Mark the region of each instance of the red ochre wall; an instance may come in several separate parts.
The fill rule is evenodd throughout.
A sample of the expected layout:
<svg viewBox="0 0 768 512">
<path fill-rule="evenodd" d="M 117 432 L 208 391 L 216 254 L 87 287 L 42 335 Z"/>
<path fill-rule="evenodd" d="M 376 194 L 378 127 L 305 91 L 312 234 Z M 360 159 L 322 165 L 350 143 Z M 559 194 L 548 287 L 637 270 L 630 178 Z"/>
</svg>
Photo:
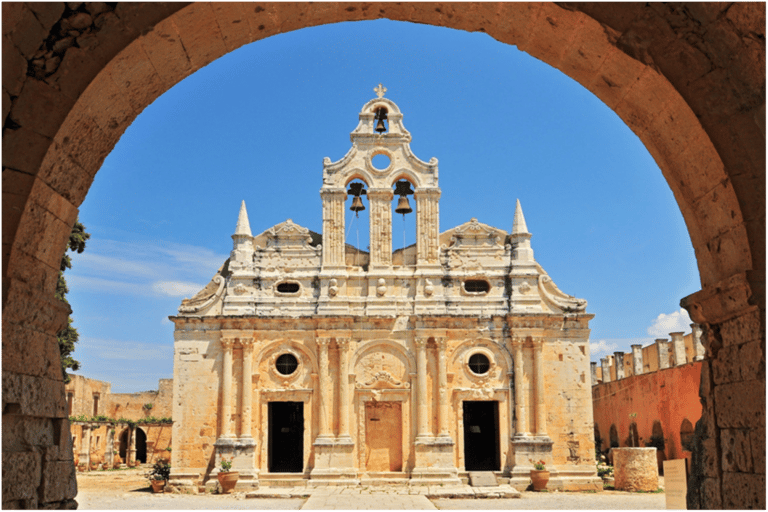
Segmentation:
<svg viewBox="0 0 768 512">
<path fill-rule="evenodd" d="M 665 445 L 663 460 L 686 458 L 690 459 L 692 453 L 682 450 L 680 432 L 682 423 L 686 418 L 694 427 L 702 415 L 702 407 L 698 395 L 702 362 L 693 362 L 688 364 L 597 385 L 592 387 L 594 418 L 595 426 L 601 437 L 601 450 L 606 451 L 610 446 L 610 427 L 615 424 L 621 448 L 627 446 L 631 424 L 633 420 L 637 425 L 640 446 L 644 447 L 651 437 L 654 420 L 660 421 L 663 430 Z"/>
</svg>

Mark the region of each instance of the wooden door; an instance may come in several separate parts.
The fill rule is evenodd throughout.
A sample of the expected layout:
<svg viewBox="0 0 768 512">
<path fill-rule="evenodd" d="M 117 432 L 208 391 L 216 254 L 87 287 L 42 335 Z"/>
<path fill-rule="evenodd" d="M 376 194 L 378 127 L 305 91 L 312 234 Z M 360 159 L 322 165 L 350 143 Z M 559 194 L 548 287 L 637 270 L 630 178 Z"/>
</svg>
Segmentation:
<svg viewBox="0 0 768 512">
<path fill-rule="evenodd" d="M 366 428 L 366 470 L 372 472 L 402 472 L 402 421 L 401 402 L 366 402 L 365 412 Z"/>
</svg>

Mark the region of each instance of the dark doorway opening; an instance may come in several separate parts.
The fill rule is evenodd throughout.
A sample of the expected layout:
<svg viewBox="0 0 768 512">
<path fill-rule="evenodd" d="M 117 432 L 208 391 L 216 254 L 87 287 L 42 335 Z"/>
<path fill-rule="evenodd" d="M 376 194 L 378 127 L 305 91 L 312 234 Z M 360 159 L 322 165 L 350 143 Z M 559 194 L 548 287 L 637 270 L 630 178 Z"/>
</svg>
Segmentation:
<svg viewBox="0 0 768 512">
<path fill-rule="evenodd" d="M 135 432 L 136 434 L 136 459 L 142 463 L 147 463 L 147 445 L 146 441 L 147 437 L 145 432 L 140 428 L 137 427 Z"/>
<path fill-rule="evenodd" d="M 269 433 L 268 440 L 268 461 L 269 471 L 273 473 L 292 472 L 303 472 L 303 443 L 304 431 L 303 402 L 270 402 L 268 410 Z"/>
<path fill-rule="evenodd" d="M 126 456 L 128 452 L 129 430 L 127 427 L 120 435 L 119 450 L 119 455 L 123 462 L 123 463 L 127 462 Z"/>
<path fill-rule="evenodd" d="M 464 430 L 464 444 L 465 466 L 467 471 L 499 471 L 500 467 L 498 405 L 498 401 L 464 401 L 463 406 Z"/>
</svg>

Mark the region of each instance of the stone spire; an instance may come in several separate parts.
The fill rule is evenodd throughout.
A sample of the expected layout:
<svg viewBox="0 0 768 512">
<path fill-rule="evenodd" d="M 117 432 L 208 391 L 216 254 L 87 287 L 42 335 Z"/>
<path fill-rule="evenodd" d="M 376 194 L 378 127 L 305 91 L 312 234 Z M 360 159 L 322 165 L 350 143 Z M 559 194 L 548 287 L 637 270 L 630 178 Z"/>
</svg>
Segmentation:
<svg viewBox="0 0 768 512">
<path fill-rule="evenodd" d="M 512 257 L 513 261 L 520 262 L 533 262 L 534 258 L 533 251 L 530 244 L 531 235 L 528 231 L 519 198 L 516 203 L 516 209 L 513 222 L 512 232 L 510 238 L 513 252 Z"/>
<path fill-rule="evenodd" d="M 239 213 L 236 229 L 234 235 L 243 235 L 252 236 L 246 209 L 245 201 L 243 199 Z"/>
<path fill-rule="evenodd" d="M 527 228 L 524 216 L 522 210 L 520 201 L 517 198 L 516 206 L 516 210 L 514 216 L 513 224 L 512 235 L 529 234 Z"/>
</svg>

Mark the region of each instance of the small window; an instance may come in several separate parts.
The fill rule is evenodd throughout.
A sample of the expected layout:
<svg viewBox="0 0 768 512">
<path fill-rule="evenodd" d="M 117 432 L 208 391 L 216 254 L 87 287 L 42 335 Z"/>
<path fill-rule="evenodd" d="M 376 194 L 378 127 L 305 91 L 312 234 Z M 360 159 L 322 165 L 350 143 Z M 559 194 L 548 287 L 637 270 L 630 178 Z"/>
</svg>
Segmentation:
<svg viewBox="0 0 768 512">
<path fill-rule="evenodd" d="M 488 372 L 490 368 L 490 362 L 488 358 L 483 354 L 477 353 L 470 356 L 468 364 L 469 367 L 472 372 L 478 375 L 484 374 Z"/>
<path fill-rule="evenodd" d="M 293 374 L 296 370 L 298 366 L 298 362 L 295 356 L 291 354 L 282 354 L 277 358 L 276 363 L 276 368 L 279 373 L 283 375 L 289 375 Z"/>
<path fill-rule="evenodd" d="M 464 288 L 466 292 L 471 293 L 487 293 L 490 289 L 490 285 L 487 281 L 483 280 L 468 280 L 464 282 Z"/>
<path fill-rule="evenodd" d="M 280 293 L 295 293 L 299 292 L 300 288 L 300 284 L 295 282 L 285 282 L 277 285 L 277 291 Z"/>
</svg>

